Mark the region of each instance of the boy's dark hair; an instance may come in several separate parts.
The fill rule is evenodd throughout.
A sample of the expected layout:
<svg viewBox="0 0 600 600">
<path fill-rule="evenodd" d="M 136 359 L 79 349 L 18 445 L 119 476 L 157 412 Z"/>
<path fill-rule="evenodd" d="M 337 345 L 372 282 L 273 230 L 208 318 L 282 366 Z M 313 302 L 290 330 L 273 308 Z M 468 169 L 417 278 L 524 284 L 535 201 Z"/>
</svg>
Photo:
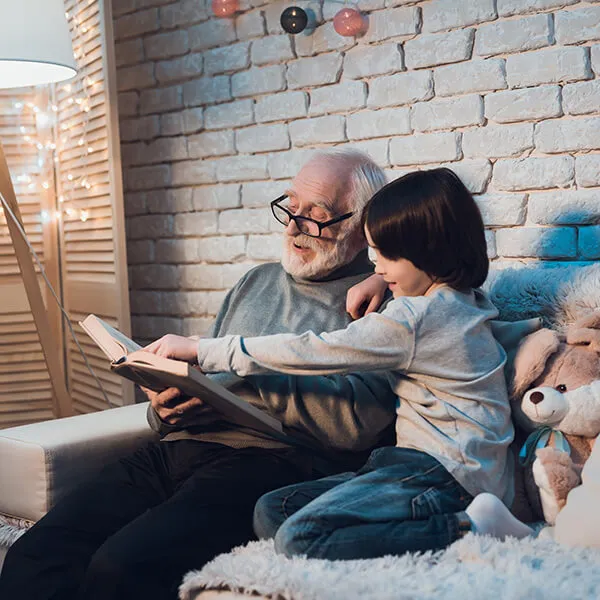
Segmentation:
<svg viewBox="0 0 600 600">
<path fill-rule="evenodd" d="M 482 285 L 488 274 L 489 262 L 482 218 L 479 210 L 471 194 L 455 173 L 446 167 L 431 170 L 412 172 L 389 183 L 375 194 L 366 206 L 362 217 L 374 244 L 382 255 L 389 259 L 405 258 L 437 281 L 445 283 L 456 289 L 476 288 Z"/>
</svg>

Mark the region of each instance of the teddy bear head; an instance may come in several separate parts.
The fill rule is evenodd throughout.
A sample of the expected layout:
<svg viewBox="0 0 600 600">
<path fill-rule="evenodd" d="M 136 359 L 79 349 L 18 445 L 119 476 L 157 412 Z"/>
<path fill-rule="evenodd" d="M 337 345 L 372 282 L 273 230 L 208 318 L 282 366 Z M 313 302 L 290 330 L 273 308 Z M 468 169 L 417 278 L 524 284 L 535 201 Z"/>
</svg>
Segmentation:
<svg viewBox="0 0 600 600">
<path fill-rule="evenodd" d="M 570 325 L 565 337 L 550 329 L 542 329 L 525 337 L 519 346 L 515 359 L 511 396 L 512 408 L 515 419 L 525 430 L 531 431 L 543 424 L 567 434 L 596 438 L 600 433 L 600 311 L 596 311 Z"/>
</svg>

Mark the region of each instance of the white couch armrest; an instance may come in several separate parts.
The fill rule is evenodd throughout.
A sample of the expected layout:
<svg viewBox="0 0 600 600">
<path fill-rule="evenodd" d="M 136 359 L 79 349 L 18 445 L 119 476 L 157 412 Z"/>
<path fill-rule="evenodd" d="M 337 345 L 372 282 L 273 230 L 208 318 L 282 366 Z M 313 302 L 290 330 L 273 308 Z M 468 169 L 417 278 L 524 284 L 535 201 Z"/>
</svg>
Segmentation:
<svg viewBox="0 0 600 600">
<path fill-rule="evenodd" d="M 37 521 L 63 496 L 79 483 L 110 462 L 136 450 L 146 442 L 158 440 L 158 436 L 149 428 L 146 418 L 147 403 L 143 403 L 104 411 L 0 430 L 0 513 L 22 519 Z"/>
</svg>

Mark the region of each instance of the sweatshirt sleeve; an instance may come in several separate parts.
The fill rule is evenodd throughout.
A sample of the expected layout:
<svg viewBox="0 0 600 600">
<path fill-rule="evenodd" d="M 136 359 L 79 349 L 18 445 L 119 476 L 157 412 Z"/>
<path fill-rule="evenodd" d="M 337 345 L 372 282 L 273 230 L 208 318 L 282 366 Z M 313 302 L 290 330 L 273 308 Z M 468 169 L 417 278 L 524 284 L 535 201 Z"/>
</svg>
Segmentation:
<svg viewBox="0 0 600 600">
<path fill-rule="evenodd" d="M 232 335 L 209 340 L 200 340 L 198 347 L 198 364 L 204 372 L 232 371 L 240 376 L 255 375 L 272 371 L 294 375 L 321 375 L 344 374 L 360 371 L 406 370 L 410 364 L 414 351 L 415 332 L 414 321 L 409 312 L 405 311 L 402 318 L 391 318 L 385 314 L 373 313 L 352 323 L 345 329 L 318 334 L 308 331 L 299 335 L 287 334 L 244 338 Z"/>
</svg>

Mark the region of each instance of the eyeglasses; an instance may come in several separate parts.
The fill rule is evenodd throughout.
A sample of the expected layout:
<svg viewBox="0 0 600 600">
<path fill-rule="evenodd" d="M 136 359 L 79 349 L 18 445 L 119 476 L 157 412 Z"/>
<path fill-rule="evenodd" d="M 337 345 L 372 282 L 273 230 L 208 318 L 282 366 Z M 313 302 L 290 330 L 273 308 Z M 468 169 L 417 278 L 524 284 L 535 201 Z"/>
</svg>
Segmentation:
<svg viewBox="0 0 600 600">
<path fill-rule="evenodd" d="M 324 222 L 317 221 L 309 217 L 297 216 L 279 204 L 288 197 L 286 193 L 271 202 L 271 208 L 273 215 L 277 221 L 286 226 L 293 220 L 296 226 L 301 233 L 310 237 L 320 238 L 323 229 L 347 219 L 352 216 L 354 212 L 347 213 Z"/>
</svg>

